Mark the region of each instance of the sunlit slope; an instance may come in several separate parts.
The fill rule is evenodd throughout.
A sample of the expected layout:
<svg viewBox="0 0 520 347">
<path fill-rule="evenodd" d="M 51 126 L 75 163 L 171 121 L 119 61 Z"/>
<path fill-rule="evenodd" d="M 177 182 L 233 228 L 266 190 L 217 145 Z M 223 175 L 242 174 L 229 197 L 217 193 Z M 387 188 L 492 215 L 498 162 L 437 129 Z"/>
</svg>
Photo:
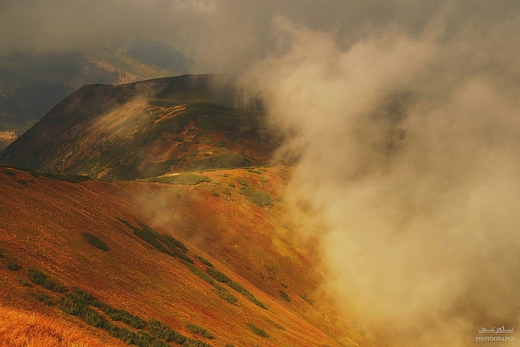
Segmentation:
<svg viewBox="0 0 520 347">
<path fill-rule="evenodd" d="M 229 78 L 224 82 L 224 77 L 188 75 L 116 86 L 89 85 L 82 88 L 60 102 L 37 124 L 0 154 L 0 162 L 11 166 L 24 167 L 43 172 L 51 172 L 63 174 L 84 174 L 93 178 L 129 180 L 161 175 L 170 172 L 199 169 L 244 167 L 267 162 L 278 144 L 273 135 L 263 129 L 259 111 L 231 108 L 232 83 Z"/>
<path fill-rule="evenodd" d="M 227 346 L 339 346 L 337 340 L 346 345 L 358 338 L 352 330 L 342 325 L 326 300 L 317 294 L 321 277 L 312 244 L 304 244 L 295 231 L 283 201 L 283 187 L 290 172 L 284 167 L 222 170 L 192 175 L 177 175 L 160 179 L 172 183 L 83 181 L 75 183 L 48 178 L 15 169 L 0 168 L 0 236 L 2 287 L 0 295 L 1 310 L 37 312 L 41 325 L 50 320 L 65 327 L 75 326 L 102 345 L 122 345 L 121 341 L 146 346 Z"/>
</svg>

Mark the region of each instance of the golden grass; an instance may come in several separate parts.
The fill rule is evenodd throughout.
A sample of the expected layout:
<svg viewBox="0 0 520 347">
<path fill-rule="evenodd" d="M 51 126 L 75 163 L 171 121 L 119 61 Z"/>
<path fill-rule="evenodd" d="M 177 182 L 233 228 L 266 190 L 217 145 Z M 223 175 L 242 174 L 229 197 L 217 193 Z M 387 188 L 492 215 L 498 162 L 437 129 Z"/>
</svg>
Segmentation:
<svg viewBox="0 0 520 347">
<path fill-rule="evenodd" d="M 46 316 L 38 313 L 22 311 L 6 307 L 0 306 L 0 346 L 13 347 L 21 346 L 28 347 L 96 347 L 107 346 L 107 343 L 102 343 L 80 328 L 73 326 L 68 322 L 58 319 L 60 318 Z"/>
</svg>

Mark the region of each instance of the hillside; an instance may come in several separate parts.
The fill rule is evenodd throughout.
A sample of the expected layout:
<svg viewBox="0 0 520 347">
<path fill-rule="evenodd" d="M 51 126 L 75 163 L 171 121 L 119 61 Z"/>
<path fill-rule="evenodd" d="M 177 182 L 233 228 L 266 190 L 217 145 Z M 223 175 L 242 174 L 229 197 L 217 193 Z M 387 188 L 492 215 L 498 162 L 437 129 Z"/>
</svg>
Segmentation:
<svg viewBox="0 0 520 347">
<path fill-rule="evenodd" d="M 111 84 L 127 83 L 154 78 L 178 75 L 188 71 L 189 62 L 182 54 L 164 43 L 140 40 L 136 40 L 127 42 L 115 43 L 105 47 L 75 52 L 36 53 L 14 52 L 0 56 L 0 131 L 15 131 L 18 136 L 24 132 L 33 124 L 44 116 L 55 104 L 75 90 L 86 84 L 100 83 Z"/>
<path fill-rule="evenodd" d="M 257 110 L 234 109 L 232 99 L 233 81 L 227 77 L 185 75 L 116 86 L 98 85 L 84 86 L 60 102 L 39 122 L 0 154 L 0 163 L 17 167 L 26 167 L 36 171 L 63 174 L 82 174 L 92 178 L 109 180 L 118 179 L 128 180 L 157 176 L 172 172 L 218 168 L 244 167 L 266 163 L 279 142 L 274 135 L 263 129 L 261 115 Z"/>
<path fill-rule="evenodd" d="M 4 167 L 0 169 L 0 225 L 1 275 L 0 308 L 4 321 L 0 333 L 1 344 L 33 338 L 34 346 L 72 346 L 74 342 L 84 346 L 124 346 L 122 341 L 141 346 L 338 346 L 355 346 L 360 337 L 339 318 L 330 300 L 320 294 L 319 287 L 321 280 L 317 244 L 301 239 L 284 203 L 283 188 L 290 177 L 290 167 L 269 167 L 208 171 L 202 173 L 170 176 L 170 183 L 89 181 L 75 176 L 48 176 Z M 29 316 L 31 326 L 19 322 Z"/>
</svg>

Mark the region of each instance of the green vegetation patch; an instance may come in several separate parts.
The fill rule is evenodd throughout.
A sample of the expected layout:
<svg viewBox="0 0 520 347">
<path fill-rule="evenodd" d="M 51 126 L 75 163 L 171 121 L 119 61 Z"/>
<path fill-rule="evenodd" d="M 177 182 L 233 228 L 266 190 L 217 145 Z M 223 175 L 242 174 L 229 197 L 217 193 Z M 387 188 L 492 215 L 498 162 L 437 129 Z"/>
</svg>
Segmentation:
<svg viewBox="0 0 520 347">
<path fill-rule="evenodd" d="M 61 293 L 65 291 L 65 287 L 61 284 L 58 282 L 50 280 L 48 277 L 38 270 L 30 269 L 28 271 L 29 280 L 33 283 L 42 287 L 56 292 Z"/>
<path fill-rule="evenodd" d="M 154 337 L 165 340 L 165 341 L 170 342 L 172 341 L 178 344 L 183 344 L 186 342 L 187 338 L 183 335 L 179 333 L 172 329 L 162 322 L 158 320 L 154 319 L 150 319 L 148 322 L 148 327 Z"/>
<path fill-rule="evenodd" d="M 91 245 L 105 252 L 107 252 L 110 248 L 100 239 L 94 235 L 90 234 L 91 233 L 84 232 L 82 234 L 86 241 Z"/>
<path fill-rule="evenodd" d="M 212 347 L 211 345 L 199 340 L 188 338 L 184 344 L 182 345 L 185 347 Z"/>
<path fill-rule="evenodd" d="M 257 335 L 262 336 L 260 337 L 268 338 L 269 336 L 265 331 L 259 328 L 252 324 L 248 323 L 247 325 L 250 329 L 252 331 Z"/>
<path fill-rule="evenodd" d="M 177 175 L 169 176 L 156 177 L 147 179 L 144 181 L 152 182 L 167 183 L 171 184 L 186 185 L 196 185 L 203 182 L 211 182 L 211 180 L 208 176 L 204 176 L 191 174 L 181 174 Z"/>
<path fill-rule="evenodd" d="M 282 291 L 279 291 L 280 296 L 285 300 L 289 302 L 291 302 L 291 300 L 289 296 L 286 292 Z"/>
<path fill-rule="evenodd" d="M 194 263 L 194 261 L 188 256 L 184 253 L 187 251 L 187 247 L 180 241 L 168 235 L 164 234 L 160 234 L 148 226 L 144 224 L 140 223 L 139 227 L 135 227 L 126 221 L 125 225 L 129 225 L 133 232 L 137 236 L 161 252 L 180 259 L 189 263 Z"/>
<path fill-rule="evenodd" d="M 249 201 L 261 207 L 270 207 L 274 205 L 274 201 L 273 200 L 268 194 L 264 192 L 251 187 L 242 187 L 241 190 Z"/>
<path fill-rule="evenodd" d="M 262 308 L 267 309 L 267 307 L 261 302 L 251 293 L 246 289 L 238 283 L 232 280 L 227 276 L 219 271 L 212 268 L 207 268 L 206 271 L 209 275 L 221 283 L 225 283 L 229 286 L 235 290 L 240 293 L 250 301 Z"/>
<path fill-rule="evenodd" d="M 200 256 L 196 255 L 193 257 L 195 258 L 205 265 L 209 267 L 214 268 L 213 264 L 206 259 Z"/>
<path fill-rule="evenodd" d="M 6 265 L 7 269 L 11 271 L 17 271 L 21 269 L 21 266 L 14 262 L 9 260 Z"/>
<path fill-rule="evenodd" d="M 201 327 L 197 325 L 193 324 L 187 324 L 186 327 L 191 333 L 197 334 L 206 338 L 210 339 L 214 339 L 214 336 L 209 333 L 208 331 Z"/>
</svg>

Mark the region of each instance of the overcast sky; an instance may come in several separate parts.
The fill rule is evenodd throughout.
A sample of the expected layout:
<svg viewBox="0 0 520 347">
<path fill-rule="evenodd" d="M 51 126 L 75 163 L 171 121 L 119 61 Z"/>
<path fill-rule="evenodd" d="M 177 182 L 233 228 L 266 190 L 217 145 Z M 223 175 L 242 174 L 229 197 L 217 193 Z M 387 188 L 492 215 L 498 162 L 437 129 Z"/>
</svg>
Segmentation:
<svg viewBox="0 0 520 347">
<path fill-rule="evenodd" d="M 446 35 L 470 26 L 476 30 L 485 30 L 492 23 L 503 22 L 518 16 L 520 4 L 517 0 L 505 0 L 497 2 L 479 0 L 459 1 L 368 0 L 364 1 L 330 0 L 266 0 L 260 1 L 242 0 L 48 0 L 1 0 L 0 5 L 0 48 L 2 52 L 18 50 L 43 52 L 87 49 L 120 40 L 139 38 L 166 42 L 198 60 L 200 69 L 232 72 L 241 71 L 276 48 L 279 38 L 273 32 L 273 21 L 280 16 L 295 24 L 319 31 L 334 32 L 339 43 L 346 44 L 376 30 L 383 30 L 396 25 L 402 29 L 416 34 L 436 20 L 444 20 Z"/>
</svg>

